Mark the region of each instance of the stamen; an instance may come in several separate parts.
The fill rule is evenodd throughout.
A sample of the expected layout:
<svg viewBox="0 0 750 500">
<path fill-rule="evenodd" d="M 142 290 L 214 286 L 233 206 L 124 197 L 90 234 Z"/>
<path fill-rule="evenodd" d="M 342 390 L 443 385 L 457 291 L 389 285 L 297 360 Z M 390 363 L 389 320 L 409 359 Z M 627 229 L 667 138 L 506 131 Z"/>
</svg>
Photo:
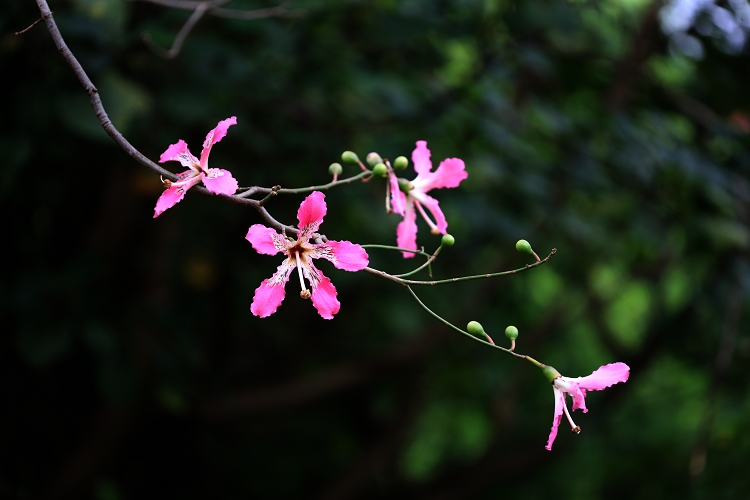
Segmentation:
<svg viewBox="0 0 750 500">
<path fill-rule="evenodd" d="M 440 234 L 440 230 L 438 229 L 436 224 L 432 221 L 426 213 L 421 205 L 418 200 L 414 199 L 414 203 L 420 213 L 431 229 L 431 234 Z"/>
<path fill-rule="evenodd" d="M 572 418 L 567 408 L 567 403 L 568 402 L 564 401 L 563 408 L 568 421 L 571 426 L 571 431 L 576 434 L 579 434 L 581 430 L 580 426 L 577 426 L 572 419 Z M 565 398 L 564 392 L 563 394 L 563 398 Z"/>
<path fill-rule="evenodd" d="M 309 292 L 307 289 L 304 281 L 299 252 L 295 252 L 295 256 L 301 288 L 300 296 L 303 298 L 309 298 Z"/>
</svg>

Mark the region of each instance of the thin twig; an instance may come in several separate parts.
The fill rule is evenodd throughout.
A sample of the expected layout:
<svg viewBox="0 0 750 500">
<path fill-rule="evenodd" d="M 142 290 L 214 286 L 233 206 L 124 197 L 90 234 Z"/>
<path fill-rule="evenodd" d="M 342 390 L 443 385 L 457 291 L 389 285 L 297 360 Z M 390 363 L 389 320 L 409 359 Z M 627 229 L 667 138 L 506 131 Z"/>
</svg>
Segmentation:
<svg viewBox="0 0 750 500">
<path fill-rule="evenodd" d="M 148 34 L 142 35 L 142 40 L 148 45 L 151 50 L 164 59 L 172 59 L 178 55 L 185 40 L 193 28 L 210 7 L 209 2 L 200 2 L 176 36 L 170 49 L 166 50 L 154 43 Z"/>
<path fill-rule="evenodd" d="M 298 15 L 295 11 L 290 11 L 283 3 L 281 5 L 274 7 L 245 11 L 234 9 L 221 8 L 217 7 L 210 9 L 209 14 L 213 16 L 232 19 L 245 20 L 252 20 L 278 16 L 282 16 L 291 14 Z"/>
<path fill-rule="evenodd" d="M 417 302 L 423 309 L 436 319 L 452 329 L 470 338 L 475 341 L 494 348 L 518 358 L 526 360 L 538 367 L 545 366 L 533 358 L 526 355 L 519 354 L 496 344 L 483 340 L 456 326 L 443 318 L 433 311 L 425 304 L 421 300 L 411 288 L 407 285 L 406 287 Z"/>
<path fill-rule="evenodd" d="M 193 12 L 177 34 L 170 49 L 166 50 L 156 45 L 148 34 L 144 34 L 142 38 L 149 48 L 162 58 L 171 59 L 178 55 L 187 37 L 197 23 L 206 13 L 218 17 L 242 20 L 252 20 L 285 15 L 291 13 L 284 3 L 275 7 L 258 9 L 247 11 L 221 8 L 232 0 L 208 0 L 200 1 L 178 0 L 139 0 L 146 2 L 177 9 L 192 10 Z"/>
<path fill-rule="evenodd" d="M 375 244 L 363 244 L 359 246 L 361 246 L 364 248 L 370 248 L 383 249 L 414 253 L 416 255 L 420 255 L 428 258 L 432 255 L 422 250 L 409 249 L 387 245 Z"/>
<path fill-rule="evenodd" d="M 412 285 L 436 285 L 452 283 L 479 279 L 483 279 L 497 277 L 515 274 L 540 266 L 550 260 L 557 250 L 553 248 L 549 255 L 545 258 L 532 264 L 528 264 L 524 267 L 502 272 L 492 273 L 440 280 L 431 281 L 411 280 L 406 280 L 389 274 L 379 270 L 367 267 L 363 269 L 363 271 L 389 280 L 405 286 Z"/>
<path fill-rule="evenodd" d="M 35 21 L 30 25 L 26 28 L 20 31 L 15 32 L 15 35 L 19 35 L 23 34 L 28 31 L 44 19 L 40 17 L 40 18 Z"/>
<path fill-rule="evenodd" d="M 232 0 L 201 0 L 197 1 L 185 0 L 129 0 L 132 1 L 139 1 L 163 6 L 173 8 L 187 10 L 194 10 L 202 4 L 209 4 L 210 7 L 216 8 L 224 5 L 230 2 Z"/>
<path fill-rule="evenodd" d="M 254 186 L 236 196 L 244 198 L 251 196 L 257 193 L 268 194 L 273 191 L 274 191 L 280 194 L 300 194 L 315 191 L 320 191 L 351 183 L 357 180 L 362 179 L 372 174 L 369 170 L 348 178 L 330 182 L 326 184 L 301 188 L 279 188 L 279 189 Z"/>
</svg>

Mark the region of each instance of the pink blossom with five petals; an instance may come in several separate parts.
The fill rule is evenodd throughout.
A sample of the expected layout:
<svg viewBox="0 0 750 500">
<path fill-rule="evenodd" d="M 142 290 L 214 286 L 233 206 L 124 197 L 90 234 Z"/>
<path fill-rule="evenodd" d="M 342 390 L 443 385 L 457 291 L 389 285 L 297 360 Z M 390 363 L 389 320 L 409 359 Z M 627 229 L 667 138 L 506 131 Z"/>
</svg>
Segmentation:
<svg viewBox="0 0 750 500">
<path fill-rule="evenodd" d="M 235 116 L 218 122 L 218 126 L 208 133 L 204 142 L 202 151 L 199 160 L 190 152 L 186 143 L 181 138 L 177 143 L 170 145 L 160 158 L 159 162 L 177 161 L 189 169 L 177 175 L 179 181 L 164 181 L 166 188 L 157 201 L 154 214 L 154 219 L 166 210 L 182 200 L 187 190 L 202 181 L 208 190 L 215 194 L 233 195 L 238 188 L 238 182 L 234 179 L 229 171 L 222 169 L 208 168 L 208 159 L 212 146 L 225 136 L 229 127 L 237 123 Z"/>
<path fill-rule="evenodd" d="M 399 188 L 399 180 L 394 174 L 389 177 L 393 212 L 403 216 L 404 220 L 397 225 L 397 246 L 403 248 L 417 250 L 416 237 L 417 233 L 416 212 L 420 213 L 431 229 L 432 234 L 446 234 L 448 224 L 437 200 L 426 194 L 430 189 L 453 188 L 458 186 L 460 182 L 468 177 L 463 160 L 456 158 L 448 158 L 442 161 L 436 170 L 432 172 L 431 154 L 426 141 L 421 140 L 416 142 L 416 147 L 412 154 L 412 160 L 417 177 L 409 183 L 409 189 L 406 193 Z M 405 259 L 413 257 L 415 253 L 407 252 L 402 252 Z M 434 222 L 426 213 L 423 206 L 427 208 L 434 218 Z"/>
<path fill-rule="evenodd" d="M 580 433 L 580 428 L 573 421 L 566 404 L 565 397 L 566 393 L 570 395 L 573 401 L 572 411 L 581 408 L 585 414 L 588 410 L 585 405 L 586 390 L 599 391 L 618 383 L 628 381 L 630 369 L 625 363 L 617 362 L 602 366 L 586 377 L 570 378 L 562 376 L 551 367 L 544 367 L 557 374 L 552 382 L 555 400 L 555 405 L 553 422 L 546 449 L 550 451 L 557 434 L 558 428 L 564 413 L 574 433 Z"/>
<path fill-rule="evenodd" d="M 358 271 L 368 266 L 369 258 L 364 248 L 348 241 L 330 241 L 310 244 L 310 240 L 317 231 L 327 210 L 323 192 L 315 191 L 302 202 L 297 213 L 299 232 L 295 241 L 261 224 L 255 224 L 249 228 L 246 238 L 259 254 L 274 255 L 280 252 L 286 253 L 286 258 L 271 278 L 264 280 L 255 292 L 251 308 L 253 314 L 262 318 L 272 315 L 281 304 L 285 296 L 285 286 L 295 266 L 298 270 L 301 288 L 300 297 L 311 298 L 313 305 L 324 319 L 332 319 L 340 308 L 336 290 L 330 279 L 314 266 L 312 259 L 322 258 L 330 261 L 337 268 L 349 271 Z M 306 288 L 305 279 L 310 283 L 311 292 Z"/>
</svg>

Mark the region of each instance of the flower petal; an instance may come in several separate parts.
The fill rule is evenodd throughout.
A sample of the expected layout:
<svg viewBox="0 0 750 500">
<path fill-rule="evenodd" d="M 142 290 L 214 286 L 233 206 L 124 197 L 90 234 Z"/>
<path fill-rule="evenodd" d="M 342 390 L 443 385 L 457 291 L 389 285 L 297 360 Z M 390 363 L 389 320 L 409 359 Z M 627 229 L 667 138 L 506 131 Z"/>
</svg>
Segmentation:
<svg viewBox="0 0 750 500">
<path fill-rule="evenodd" d="M 438 201 L 425 193 L 415 191 L 412 191 L 414 199 L 416 199 L 430 211 L 434 218 L 438 229 L 442 234 L 446 234 L 448 225 L 444 214 L 440 208 Z"/>
<path fill-rule="evenodd" d="M 200 166 L 199 161 L 189 150 L 187 145 L 181 138 L 177 143 L 170 145 L 167 149 L 161 156 L 159 162 L 163 163 L 167 161 L 178 161 L 185 167 L 193 170 L 198 171 Z"/>
<path fill-rule="evenodd" d="M 417 250 L 416 235 L 417 235 L 416 214 L 414 206 L 411 202 L 406 208 L 404 219 L 397 227 L 397 246 L 401 248 L 412 249 Z M 410 258 L 414 257 L 414 253 L 410 252 L 402 252 L 404 258 Z"/>
<path fill-rule="evenodd" d="M 396 175 L 389 175 L 389 181 L 391 193 L 391 204 L 393 212 L 403 216 L 405 213 L 405 211 L 407 200 L 405 193 L 399 188 L 398 179 Z"/>
<path fill-rule="evenodd" d="M 617 383 L 628 381 L 630 369 L 626 363 L 618 362 L 605 365 L 596 370 L 589 376 L 570 379 L 583 389 L 588 390 L 602 390 Z"/>
<path fill-rule="evenodd" d="M 215 194 L 233 195 L 238 190 L 238 182 L 233 177 L 229 171 L 222 169 L 209 169 L 202 175 L 203 183 L 209 191 Z"/>
<path fill-rule="evenodd" d="M 283 301 L 285 294 L 284 284 L 272 284 L 270 280 L 266 278 L 256 290 L 254 296 L 253 301 L 250 308 L 253 315 L 263 318 L 272 315 L 277 309 Z"/>
<path fill-rule="evenodd" d="M 415 179 L 414 184 L 419 187 L 422 191 L 426 192 L 432 189 L 445 188 L 456 188 L 462 181 L 468 177 L 463 160 L 456 158 L 449 158 L 442 161 L 436 171 L 423 176 L 421 174 L 418 179 Z"/>
<path fill-rule="evenodd" d="M 220 121 L 216 127 L 208 133 L 203 145 L 203 149 L 201 153 L 200 162 L 201 167 L 205 169 L 207 168 L 208 157 L 210 153 L 212 145 L 222 140 L 225 136 L 229 127 L 237 123 L 236 116 L 229 117 L 231 118 Z"/>
<path fill-rule="evenodd" d="M 188 171 L 177 175 L 180 178 L 187 178 L 187 180 L 183 180 L 178 183 L 173 183 L 171 187 L 166 189 L 160 196 L 155 207 L 154 218 L 157 217 L 166 210 L 172 207 L 183 199 L 186 192 L 200 180 L 198 174 L 191 178 L 188 178 L 185 174 L 189 174 L 193 171 Z"/>
<path fill-rule="evenodd" d="M 313 233 L 317 231 L 327 211 L 327 207 L 324 200 L 325 196 L 323 192 L 315 191 L 303 200 L 300 206 L 297 215 L 299 223 L 300 232 L 298 236 L 300 241 L 307 241 Z"/>
<path fill-rule="evenodd" d="M 312 286 L 312 290 L 311 299 L 314 306 L 323 319 L 333 319 L 333 316 L 340 310 L 340 304 L 337 298 L 337 292 L 334 286 L 331 282 L 329 278 L 325 277 L 322 272 L 318 271 L 320 280 L 316 286 Z"/>
<path fill-rule="evenodd" d="M 249 228 L 245 239 L 251 243 L 253 247 L 258 253 L 268 255 L 274 255 L 279 252 L 287 250 L 291 243 L 283 236 L 278 233 L 273 229 L 259 224 L 255 224 Z"/>
<path fill-rule="evenodd" d="M 551 452 L 553 442 L 555 441 L 557 434 L 559 425 L 561 422 L 563 414 L 563 408 L 565 404 L 564 393 L 556 388 L 553 387 L 554 391 L 555 403 L 552 427 L 548 438 L 548 442 L 545 448 Z"/>
<path fill-rule="evenodd" d="M 572 410 L 574 411 L 578 409 L 582 409 L 583 413 L 587 413 L 588 409 L 586 408 L 585 401 L 586 391 L 580 387 L 577 383 L 571 383 L 571 389 L 572 389 L 569 393 L 573 401 Z"/>
<path fill-rule="evenodd" d="M 274 313 L 282 302 L 285 296 L 285 285 L 289 278 L 291 272 L 296 266 L 295 260 L 290 259 L 286 259 L 278 268 L 272 277 L 263 281 L 260 286 L 256 289 L 251 307 L 251 312 L 256 316 L 263 318 L 269 316 Z"/>
<path fill-rule="evenodd" d="M 430 150 L 427 147 L 427 141 L 421 140 L 416 142 L 416 147 L 412 154 L 412 159 L 415 171 L 417 172 L 418 176 L 431 174 L 432 164 L 430 160 L 431 154 Z"/>
<path fill-rule="evenodd" d="M 357 244 L 352 243 L 348 241 L 329 241 L 320 245 L 313 245 L 314 253 L 310 256 L 317 257 L 321 257 L 332 262 L 336 268 L 348 271 L 358 271 L 366 267 L 370 261 L 367 253 L 364 248 Z M 324 246 L 329 248 L 331 251 L 318 252 Z"/>
</svg>

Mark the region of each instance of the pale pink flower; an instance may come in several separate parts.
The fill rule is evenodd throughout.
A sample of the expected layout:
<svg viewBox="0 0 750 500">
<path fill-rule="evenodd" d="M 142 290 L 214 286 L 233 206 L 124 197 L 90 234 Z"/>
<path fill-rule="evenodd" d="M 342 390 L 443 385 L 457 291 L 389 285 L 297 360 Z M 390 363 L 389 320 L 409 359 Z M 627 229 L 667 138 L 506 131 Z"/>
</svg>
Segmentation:
<svg viewBox="0 0 750 500">
<path fill-rule="evenodd" d="M 630 368 L 624 363 L 618 362 L 602 366 L 589 376 L 574 378 L 563 377 L 551 367 L 544 367 L 557 375 L 552 381 L 555 400 L 555 405 L 553 422 L 546 449 L 550 451 L 557 434 L 558 428 L 564 412 L 574 433 L 580 433 L 580 428 L 573 421 L 566 404 L 565 397 L 566 393 L 570 395 L 573 401 L 572 411 L 581 408 L 585 414 L 588 410 L 585 405 L 586 390 L 597 391 L 628 380 Z"/>
<path fill-rule="evenodd" d="M 313 263 L 312 259 L 323 258 L 330 261 L 337 268 L 349 271 L 358 271 L 368 266 L 368 256 L 363 247 L 348 241 L 329 241 L 315 244 L 309 241 L 321 224 L 327 209 L 323 192 L 314 191 L 302 202 L 297 214 L 299 231 L 296 242 L 268 227 L 257 223 L 249 228 L 246 238 L 257 252 L 261 254 L 273 255 L 282 251 L 287 257 L 270 279 L 264 280 L 255 292 L 251 308 L 253 314 L 260 317 L 266 317 L 274 313 L 282 302 L 285 295 L 285 285 L 295 267 L 297 266 L 301 288 L 300 297 L 311 298 L 314 306 L 324 319 L 331 319 L 339 311 L 340 305 L 335 288 L 331 282 Z M 311 292 L 306 288 L 305 279 L 310 283 Z"/>
<path fill-rule="evenodd" d="M 208 133 L 204 142 L 200 160 L 191 154 L 186 143 L 180 139 L 177 143 L 170 145 L 160 158 L 159 162 L 178 161 L 190 170 L 177 174 L 179 181 L 165 181 L 166 189 L 157 201 L 155 208 L 154 218 L 183 199 L 186 191 L 201 181 L 209 191 L 215 194 L 233 195 L 238 188 L 238 184 L 229 171 L 222 169 L 208 168 L 208 159 L 212 146 L 225 136 L 229 127 L 237 123 L 236 118 L 233 116 L 218 123 L 217 127 Z"/>
<path fill-rule="evenodd" d="M 463 160 L 456 158 L 448 158 L 442 161 L 436 170 L 432 172 L 431 154 L 425 141 L 417 141 L 415 149 L 412 154 L 412 160 L 417 177 L 409 183 L 410 190 L 406 193 L 399 188 L 399 180 L 394 174 L 389 177 L 393 212 L 403 216 L 404 220 L 397 225 L 397 243 L 398 247 L 417 250 L 416 236 L 417 232 L 416 212 L 420 213 L 431 229 L 432 234 L 446 234 L 448 224 L 437 200 L 426 194 L 429 190 L 441 188 L 453 188 L 458 186 L 460 182 L 468 177 Z M 403 252 L 404 259 L 415 256 L 410 252 Z M 423 207 L 427 208 L 434 217 L 434 221 L 428 216 Z"/>
</svg>

